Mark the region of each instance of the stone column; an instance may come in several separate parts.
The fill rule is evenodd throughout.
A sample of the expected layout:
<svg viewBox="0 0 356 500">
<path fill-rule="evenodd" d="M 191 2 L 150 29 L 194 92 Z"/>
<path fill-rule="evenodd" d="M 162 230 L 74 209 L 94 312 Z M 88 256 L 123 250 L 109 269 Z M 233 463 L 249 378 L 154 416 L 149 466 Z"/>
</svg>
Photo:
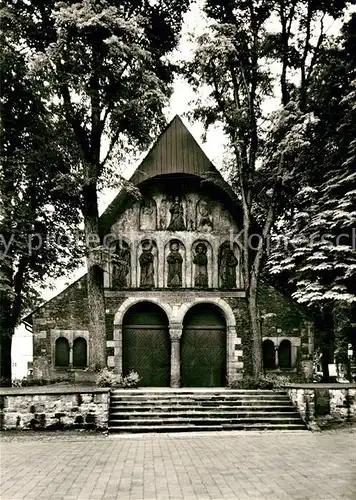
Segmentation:
<svg viewBox="0 0 356 500">
<path fill-rule="evenodd" d="M 182 327 L 180 326 L 179 328 L 175 327 L 176 328 L 170 328 L 171 350 L 171 366 L 170 385 L 172 388 L 176 388 L 180 387 L 180 341 L 182 334 Z"/>
<path fill-rule="evenodd" d="M 279 366 L 279 351 L 278 347 L 280 346 L 276 345 L 275 348 L 275 368 L 277 369 Z"/>
<path fill-rule="evenodd" d="M 115 366 L 114 368 L 114 372 L 120 376 L 124 375 L 123 374 L 122 357 L 122 330 L 120 327 L 114 326 L 114 332 L 113 336 L 114 340 L 114 362 Z"/>
<path fill-rule="evenodd" d="M 309 357 L 312 358 L 313 358 L 314 352 L 314 331 L 313 326 L 311 323 L 307 323 L 308 339 L 308 349 Z"/>
<path fill-rule="evenodd" d="M 72 342 L 69 346 L 69 367 L 72 368 L 73 366 L 73 344 Z"/>
</svg>

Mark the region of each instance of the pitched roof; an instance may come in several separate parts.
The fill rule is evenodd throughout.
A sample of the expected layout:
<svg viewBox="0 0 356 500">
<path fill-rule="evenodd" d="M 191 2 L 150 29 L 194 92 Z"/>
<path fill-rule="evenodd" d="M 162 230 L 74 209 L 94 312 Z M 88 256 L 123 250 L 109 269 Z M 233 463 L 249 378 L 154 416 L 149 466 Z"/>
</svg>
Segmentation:
<svg viewBox="0 0 356 500">
<path fill-rule="evenodd" d="M 203 176 L 210 172 L 218 172 L 212 164 L 199 145 L 178 115 L 176 115 L 166 127 L 157 140 L 140 165 L 129 180 L 136 185 L 148 179 L 158 175 L 179 173 L 182 174 L 190 174 L 199 176 Z"/>
</svg>

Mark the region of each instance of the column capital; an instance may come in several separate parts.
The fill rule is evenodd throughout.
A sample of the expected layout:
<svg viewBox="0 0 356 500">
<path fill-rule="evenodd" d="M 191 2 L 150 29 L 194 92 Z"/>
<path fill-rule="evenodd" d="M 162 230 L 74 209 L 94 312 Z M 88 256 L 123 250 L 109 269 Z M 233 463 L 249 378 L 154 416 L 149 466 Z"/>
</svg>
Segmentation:
<svg viewBox="0 0 356 500">
<path fill-rule="evenodd" d="M 179 323 L 175 323 L 177 324 L 171 324 L 169 328 L 169 332 L 171 341 L 179 341 L 182 335 L 183 330 L 183 326 Z"/>
<path fill-rule="evenodd" d="M 169 330 L 170 336 L 170 338 L 172 342 L 175 341 L 179 341 L 181 339 L 182 333 L 182 329 L 179 330 L 175 329 L 171 329 Z"/>
</svg>

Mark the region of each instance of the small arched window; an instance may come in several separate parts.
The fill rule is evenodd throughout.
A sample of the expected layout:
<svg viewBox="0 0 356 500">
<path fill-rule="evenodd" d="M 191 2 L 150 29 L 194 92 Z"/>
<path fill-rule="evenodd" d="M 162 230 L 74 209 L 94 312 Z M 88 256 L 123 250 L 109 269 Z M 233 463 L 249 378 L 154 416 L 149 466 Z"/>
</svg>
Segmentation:
<svg viewBox="0 0 356 500">
<path fill-rule="evenodd" d="M 265 370 L 270 370 L 275 369 L 275 348 L 274 343 L 271 339 L 267 339 L 265 340 L 264 340 L 262 345 L 263 355 L 263 365 Z"/>
<path fill-rule="evenodd" d="M 55 365 L 61 367 L 65 367 L 69 365 L 69 345 L 68 340 L 64 337 L 58 337 L 55 343 Z"/>
<path fill-rule="evenodd" d="M 291 343 L 289 340 L 285 339 L 280 343 L 278 350 L 279 366 L 282 369 L 286 369 L 291 368 Z"/>
<path fill-rule="evenodd" d="M 87 344 L 86 340 L 82 337 L 78 337 L 74 340 L 73 345 L 73 366 L 78 367 L 86 367 L 87 365 Z"/>
</svg>

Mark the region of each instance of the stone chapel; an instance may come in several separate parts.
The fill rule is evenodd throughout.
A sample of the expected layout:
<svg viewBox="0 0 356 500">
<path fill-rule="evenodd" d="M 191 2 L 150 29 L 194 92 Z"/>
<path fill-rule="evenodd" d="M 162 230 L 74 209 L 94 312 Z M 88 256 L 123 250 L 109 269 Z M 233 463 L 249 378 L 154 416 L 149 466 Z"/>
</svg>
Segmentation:
<svg viewBox="0 0 356 500">
<path fill-rule="evenodd" d="M 128 192 L 122 190 L 100 218 L 102 233 L 108 235 L 113 257 L 107 264 L 104 275 L 106 322 L 107 367 L 124 376 L 134 369 L 141 377 L 141 386 L 172 387 L 223 387 L 238 378 L 251 362 L 251 344 L 248 324 L 238 238 L 241 228 L 241 210 L 233 191 L 207 157 L 180 118 L 176 116 L 168 125 L 130 179 L 143 195 L 140 201 Z M 85 275 L 54 298 L 38 308 L 24 319 L 33 332 L 33 370 L 35 378 L 80 380 L 92 380 L 93 375 L 88 368 L 90 356 Z M 267 284 L 262 287 L 259 302 L 262 318 L 264 368 L 273 371 L 296 371 L 300 360 L 309 355 L 310 341 L 308 322 L 296 305 Z"/>
</svg>

